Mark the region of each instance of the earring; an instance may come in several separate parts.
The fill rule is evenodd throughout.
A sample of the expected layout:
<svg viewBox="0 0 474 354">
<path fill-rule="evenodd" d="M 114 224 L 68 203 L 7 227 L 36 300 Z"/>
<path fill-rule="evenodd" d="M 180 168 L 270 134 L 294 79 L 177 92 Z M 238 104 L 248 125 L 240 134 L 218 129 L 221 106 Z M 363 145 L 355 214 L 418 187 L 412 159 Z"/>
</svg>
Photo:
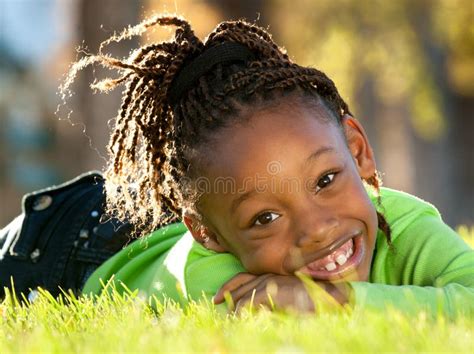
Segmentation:
<svg viewBox="0 0 474 354">
<path fill-rule="evenodd" d="M 378 192 L 382 184 L 382 179 L 381 181 L 380 175 L 378 171 L 374 171 L 376 172 L 370 177 L 365 179 L 365 182 L 369 185 L 371 186 Z"/>
<path fill-rule="evenodd" d="M 367 178 L 364 179 L 364 182 L 368 184 L 368 185 L 372 187 L 379 199 L 380 197 L 380 188 L 382 184 L 382 180 L 378 171 L 375 171 L 375 172 L 371 177 Z"/>
</svg>

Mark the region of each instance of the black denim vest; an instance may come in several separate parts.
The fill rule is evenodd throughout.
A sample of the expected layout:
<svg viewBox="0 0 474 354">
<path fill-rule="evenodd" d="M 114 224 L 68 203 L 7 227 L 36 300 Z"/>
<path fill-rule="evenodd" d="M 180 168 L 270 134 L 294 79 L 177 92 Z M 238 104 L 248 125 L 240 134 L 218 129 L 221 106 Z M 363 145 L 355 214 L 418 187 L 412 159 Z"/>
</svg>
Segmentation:
<svg viewBox="0 0 474 354">
<path fill-rule="evenodd" d="M 15 293 L 33 294 L 35 288 L 42 287 L 56 296 L 63 290 L 71 289 L 75 294 L 79 294 L 87 279 L 97 267 L 121 249 L 129 240 L 131 225 L 127 223 L 122 223 L 114 219 L 103 220 L 105 198 L 103 176 L 97 172 L 88 172 L 66 183 L 44 189 L 25 195 L 22 202 L 22 214 L 0 231 L 0 299 L 5 295 L 4 287 L 11 288 L 13 278 Z"/>
</svg>

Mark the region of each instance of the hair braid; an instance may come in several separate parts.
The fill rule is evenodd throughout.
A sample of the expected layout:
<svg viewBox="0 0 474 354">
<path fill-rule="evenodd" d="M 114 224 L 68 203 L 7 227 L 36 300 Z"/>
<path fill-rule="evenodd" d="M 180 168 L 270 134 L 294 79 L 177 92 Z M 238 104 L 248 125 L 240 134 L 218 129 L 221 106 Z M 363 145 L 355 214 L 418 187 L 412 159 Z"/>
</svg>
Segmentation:
<svg viewBox="0 0 474 354">
<path fill-rule="evenodd" d="M 135 88 L 131 93 L 132 98 L 131 98 L 126 110 L 125 115 L 121 122 L 121 130 L 116 142 L 110 148 L 116 147 L 117 154 L 115 156 L 114 163 L 114 167 L 115 173 L 119 173 L 122 169 L 123 165 L 123 160 L 127 158 L 134 159 L 135 151 L 135 146 L 128 145 L 128 148 L 123 148 L 125 140 L 130 134 L 123 134 L 127 129 L 129 125 L 137 116 L 135 111 L 141 103 L 139 97 L 145 97 L 145 93 L 139 91 L 141 91 L 145 88 L 147 83 L 146 79 L 142 77 L 138 81 L 138 83 Z M 141 94 L 137 94 L 138 91 Z"/>
<path fill-rule="evenodd" d="M 382 185 L 382 180 L 379 172 L 377 170 L 374 175 L 364 181 L 374 189 L 377 195 L 377 204 L 378 208 L 384 211 L 380 194 L 380 188 Z M 391 235 L 391 228 L 382 212 L 377 211 L 378 227 L 385 235 L 388 243 L 391 248 L 393 248 L 392 240 Z"/>
<path fill-rule="evenodd" d="M 243 109 L 257 109 L 259 105 L 295 93 L 327 107 L 340 123 L 344 114 L 350 113 L 347 105 L 339 94 L 335 85 L 326 75 L 317 69 L 299 66 L 291 61 L 285 51 L 276 44 L 269 33 L 262 28 L 244 21 L 230 21 L 219 24 L 203 42 L 194 33 L 189 23 L 184 19 L 172 16 L 155 16 L 110 38 L 101 44 L 98 55 L 93 55 L 81 60 L 73 66 L 65 86 L 66 90 L 78 71 L 88 65 L 97 63 L 120 73 L 118 79 L 108 79 L 95 84 L 94 88 L 105 91 L 126 83 L 114 130 L 109 143 L 110 164 L 106 172 L 106 184 L 108 208 L 118 217 L 127 218 L 144 232 L 150 231 L 164 223 L 180 217 L 184 208 L 194 208 L 198 195 L 193 183 L 199 175 L 200 163 L 206 143 L 221 128 L 240 118 L 239 112 Z M 171 88 L 185 66 L 206 50 L 226 42 L 235 42 L 246 47 L 251 51 L 253 58 L 244 63 L 218 63 L 199 77 L 190 89 L 180 95 L 176 102 L 171 103 L 168 96 Z M 104 53 L 105 46 L 141 34 L 154 25 L 175 27 L 174 38 L 170 41 L 148 44 L 134 51 L 127 60 L 119 60 Z M 379 219 L 379 224 L 383 226 L 383 220 Z"/>
<path fill-rule="evenodd" d="M 122 98 L 122 103 L 120 107 L 120 113 L 118 118 L 116 124 L 117 125 L 123 126 L 127 116 L 128 108 L 132 100 L 132 94 L 141 78 L 136 76 L 131 79 L 128 83 L 126 88 L 124 91 Z M 120 130 L 116 129 L 111 139 L 111 146 L 115 145 L 120 135 Z"/>
</svg>

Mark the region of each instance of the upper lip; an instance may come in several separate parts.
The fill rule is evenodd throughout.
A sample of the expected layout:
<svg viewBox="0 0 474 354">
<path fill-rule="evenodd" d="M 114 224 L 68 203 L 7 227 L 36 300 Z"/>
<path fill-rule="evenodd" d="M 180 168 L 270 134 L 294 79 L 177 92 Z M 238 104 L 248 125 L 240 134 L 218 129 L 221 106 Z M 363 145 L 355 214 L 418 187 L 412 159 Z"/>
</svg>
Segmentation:
<svg viewBox="0 0 474 354">
<path fill-rule="evenodd" d="M 336 239 L 332 243 L 325 247 L 316 251 L 316 252 L 309 254 L 305 259 L 305 265 L 325 257 L 330 254 L 335 250 L 354 237 L 359 236 L 362 232 L 360 230 L 352 231 Z"/>
</svg>

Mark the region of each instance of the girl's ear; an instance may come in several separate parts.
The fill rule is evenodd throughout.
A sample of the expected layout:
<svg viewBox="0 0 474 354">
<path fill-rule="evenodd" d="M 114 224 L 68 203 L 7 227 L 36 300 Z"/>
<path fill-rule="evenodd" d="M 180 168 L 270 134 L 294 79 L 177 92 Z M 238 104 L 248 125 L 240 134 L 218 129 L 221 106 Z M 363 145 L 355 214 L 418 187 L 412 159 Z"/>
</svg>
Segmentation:
<svg viewBox="0 0 474 354">
<path fill-rule="evenodd" d="M 374 176 L 376 172 L 376 165 L 372 148 L 369 142 L 366 134 L 361 124 L 356 119 L 349 115 L 345 115 L 343 118 L 343 124 L 348 146 L 356 164 L 359 174 L 364 180 Z"/>
<path fill-rule="evenodd" d="M 227 252 L 220 244 L 217 239 L 216 235 L 212 232 L 194 215 L 185 211 L 183 218 L 183 221 L 195 240 L 206 248 L 220 253 Z"/>
</svg>

